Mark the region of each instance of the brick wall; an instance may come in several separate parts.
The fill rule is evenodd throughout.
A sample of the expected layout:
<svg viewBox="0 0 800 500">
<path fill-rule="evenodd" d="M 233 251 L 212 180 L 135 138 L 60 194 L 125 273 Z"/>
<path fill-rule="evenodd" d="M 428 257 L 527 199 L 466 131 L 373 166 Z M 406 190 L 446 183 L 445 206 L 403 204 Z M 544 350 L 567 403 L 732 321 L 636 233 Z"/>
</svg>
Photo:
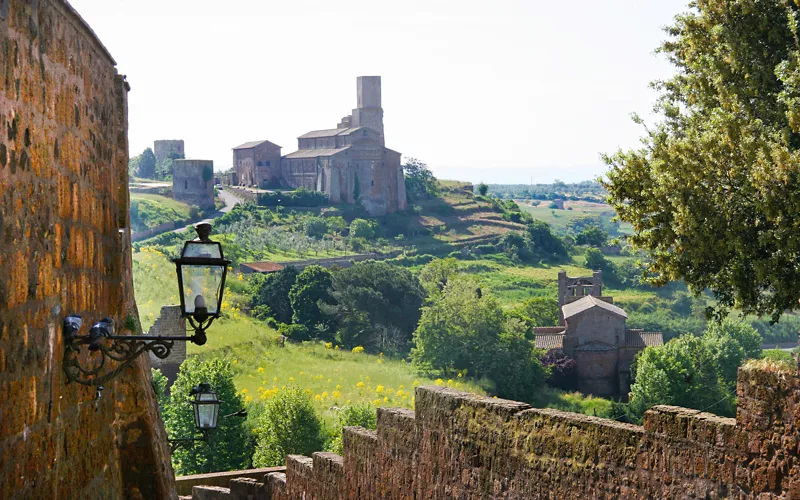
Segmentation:
<svg viewBox="0 0 800 500">
<path fill-rule="evenodd" d="M 127 315 L 137 315 L 132 288 L 127 181 L 127 82 L 116 72 L 115 63 L 87 25 L 63 0 L 1 1 L 8 15 L 0 16 L 0 261 L 0 498 L 69 498 L 175 498 L 174 482 L 164 430 L 159 418 L 145 357 L 125 370 L 119 378 L 107 384 L 102 399 L 95 401 L 95 389 L 66 382 L 62 367 L 64 351 L 61 324 L 66 314 L 79 313 L 87 324 L 106 316 L 114 318 L 119 332 Z"/>
<path fill-rule="evenodd" d="M 378 431 L 346 427 L 344 434 L 344 457 L 318 452 L 312 457 L 288 456 L 286 475 L 273 473 L 260 481 L 250 478 L 213 491 L 195 485 L 193 498 L 240 500 L 286 498 L 327 499 L 372 498 L 421 498 L 428 499 L 511 498 L 606 499 L 629 498 L 752 498 L 767 499 L 800 498 L 800 468 L 798 430 L 800 414 L 800 378 L 797 373 L 771 368 L 748 367 L 740 370 L 738 387 L 739 405 L 736 419 L 675 407 L 657 406 L 646 413 L 644 427 L 550 409 L 534 409 L 523 403 L 482 397 L 438 387 L 417 388 L 416 411 L 378 409 Z"/>
</svg>

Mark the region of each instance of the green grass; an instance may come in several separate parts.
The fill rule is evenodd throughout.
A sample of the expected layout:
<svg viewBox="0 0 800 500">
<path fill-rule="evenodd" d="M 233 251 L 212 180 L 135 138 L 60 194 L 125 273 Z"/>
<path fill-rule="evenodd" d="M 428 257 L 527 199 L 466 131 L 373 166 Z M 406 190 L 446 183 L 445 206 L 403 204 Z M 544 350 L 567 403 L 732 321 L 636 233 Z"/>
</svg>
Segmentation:
<svg viewBox="0 0 800 500">
<path fill-rule="evenodd" d="M 565 208 L 572 206 L 573 210 L 568 210 L 552 209 L 548 208 L 550 201 L 541 201 L 538 206 L 532 206 L 526 202 L 518 202 L 522 211 L 529 213 L 536 219 L 549 223 L 556 230 L 561 232 L 565 231 L 569 223 L 576 218 L 587 215 L 598 215 L 605 219 L 609 220 L 616 216 L 616 212 L 611 206 L 604 204 L 581 202 L 565 202 Z M 632 234 L 632 227 L 626 223 L 621 223 L 618 231 L 622 234 Z"/>
<path fill-rule="evenodd" d="M 136 193 L 131 193 L 131 225 L 134 230 L 142 230 L 151 228 L 167 222 L 184 221 L 188 219 L 190 215 L 190 207 L 186 204 L 161 195 Z"/>
</svg>

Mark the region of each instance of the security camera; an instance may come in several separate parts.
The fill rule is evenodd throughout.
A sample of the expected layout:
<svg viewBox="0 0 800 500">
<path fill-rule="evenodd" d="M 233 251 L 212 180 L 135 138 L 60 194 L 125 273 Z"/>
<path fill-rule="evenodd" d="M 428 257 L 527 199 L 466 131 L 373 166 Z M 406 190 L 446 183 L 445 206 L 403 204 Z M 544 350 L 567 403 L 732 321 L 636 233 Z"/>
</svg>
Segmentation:
<svg viewBox="0 0 800 500">
<path fill-rule="evenodd" d="M 64 336 L 67 342 L 71 342 L 75 336 L 80 330 L 82 326 L 82 319 L 80 315 L 70 315 L 65 318 L 63 324 L 63 330 Z"/>
</svg>

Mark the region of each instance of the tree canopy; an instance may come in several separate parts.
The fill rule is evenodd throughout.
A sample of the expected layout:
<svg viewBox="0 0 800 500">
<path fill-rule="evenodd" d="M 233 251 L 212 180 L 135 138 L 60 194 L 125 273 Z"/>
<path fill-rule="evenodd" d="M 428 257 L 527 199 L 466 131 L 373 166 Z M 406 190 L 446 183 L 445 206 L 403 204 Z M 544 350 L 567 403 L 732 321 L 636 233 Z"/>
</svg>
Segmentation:
<svg viewBox="0 0 800 500">
<path fill-rule="evenodd" d="M 776 321 L 784 311 L 796 308 L 800 291 L 800 168 L 800 45 L 797 32 L 800 9 L 796 3 L 774 0 L 705 1 L 693 3 L 691 11 L 676 17 L 675 23 L 666 29 L 669 38 L 659 49 L 678 70 L 674 78 L 653 83 L 660 95 L 655 107 L 664 118 L 655 126 L 646 130 L 642 149 L 618 152 L 604 158 L 611 168 L 604 183 L 621 220 L 633 224 L 632 244 L 649 252 L 652 261 L 647 278 L 657 285 L 682 278 L 696 292 L 711 288 L 719 302 L 714 311 L 720 317 L 734 306 L 747 313 L 770 314 Z"/>
<path fill-rule="evenodd" d="M 422 199 L 428 199 L 437 197 L 439 193 L 439 189 L 437 181 L 428 167 L 425 163 L 415 158 L 409 158 L 403 168 L 405 175 L 406 193 L 408 201 L 414 201 Z"/>
</svg>

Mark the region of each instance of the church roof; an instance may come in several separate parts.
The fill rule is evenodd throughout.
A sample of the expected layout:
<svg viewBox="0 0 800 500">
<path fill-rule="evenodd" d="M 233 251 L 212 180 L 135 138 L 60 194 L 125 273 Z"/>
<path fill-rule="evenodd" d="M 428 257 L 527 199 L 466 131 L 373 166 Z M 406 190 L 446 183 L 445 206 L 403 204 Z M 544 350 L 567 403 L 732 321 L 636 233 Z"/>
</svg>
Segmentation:
<svg viewBox="0 0 800 500">
<path fill-rule="evenodd" d="M 625 335 L 625 347 L 643 348 L 653 346 L 658 346 L 663 345 L 663 337 L 661 332 L 646 332 L 639 330 L 626 330 Z"/>
<path fill-rule="evenodd" d="M 345 128 L 330 129 L 311 131 L 298 137 L 300 139 L 330 137 L 341 135 L 347 135 L 351 133 L 359 130 L 366 127 L 351 127 Z"/>
<path fill-rule="evenodd" d="M 341 148 L 325 149 L 302 149 L 284 156 L 284 158 L 290 159 L 305 158 L 314 158 L 324 156 L 331 156 L 344 151 L 350 148 L 352 146 L 346 146 Z"/>
<path fill-rule="evenodd" d="M 599 308 L 618 316 L 622 318 L 626 318 L 628 317 L 624 310 L 616 306 L 593 296 L 588 295 L 574 302 L 562 306 L 563 315 L 565 319 L 579 315 L 593 308 Z"/>
<path fill-rule="evenodd" d="M 232 148 L 232 149 L 236 150 L 241 149 L 250 149 L 255 147 L 264 143 L 271 143 L 270 141 L 266 140 L 262 140 L 258 141 L 252 141 L 244 143 L 236 147 Z"/>
<path fill-rule="evenodd" d="M 555 349 L 563 349 L 563 342 L 564 334 L 536 334 L 535 337 L 535 349 L 544 349 L 548 350 Z"/>
</svg>

